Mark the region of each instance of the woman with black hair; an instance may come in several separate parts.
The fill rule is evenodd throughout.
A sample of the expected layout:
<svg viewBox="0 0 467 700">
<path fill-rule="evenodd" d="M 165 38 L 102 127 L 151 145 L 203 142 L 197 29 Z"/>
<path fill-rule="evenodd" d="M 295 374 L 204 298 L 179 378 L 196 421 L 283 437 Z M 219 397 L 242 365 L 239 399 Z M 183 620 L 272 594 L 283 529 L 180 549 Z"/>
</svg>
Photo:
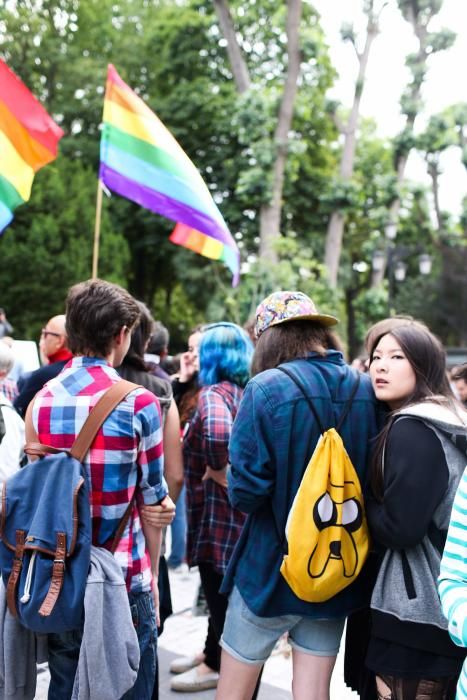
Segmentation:
<svg viewBox="0 0 467 700">
<path fill-rule="evenodd" d="M 367 659 L 367 667 L 375 673 L 378 700 L 449 700 L 455 698 L 455 688 L 465 651 L 458 649 L 450 639 L 438 597 L 436 584 L 453 501 L 457 485 L 465 467 L 465 438 L 467 434 L 467 414 L 453 397 L 445 373 L 445 353 L 439 340 L 422 324 L 409 320 L 373 335 L 370 353 L 370 374 L 376 397 L 390 408 L 385 428 L 378 439 L 371 476 L 372 496 L 367 503 L 367 516 L 371 534 L 380 550 L 381 561 L 371 603 L 371 633 Z"/>
<path fill-rule="evenodd" d="M 183 485 L 183 464 L 180 437 L 180 423 L 178 410 L 172 395 L 172 390 L 170 382 L 150 374 L 144 359 L 144 355 L 154 328 L 154 321 L 149 310 L 144 303 L 137 301 L 140 311 L 140 317 L 138 325 L 133 329 L 129 350 L 122 363 L 117 369 L 121 377 L 135 383 L 143 386 L 154 394 L 158 399 L 161 407 L 163 428 L 164 473 L 172 500 L 176 503 Z M 158 585 L 160 616 L 161 623 L 158 632 L 162 633 L 164 621 L 172 612 L 169 578 L 165 559 L 162 554 L 159 562 Z M 150 509 L 140 506 L 140 514 L 143 520 L 154 525 L 160 525 L 158 509 L 154 508 Z M 157 671 L 152 700 L 158 700 L 158 669 Z"/>
</svg>

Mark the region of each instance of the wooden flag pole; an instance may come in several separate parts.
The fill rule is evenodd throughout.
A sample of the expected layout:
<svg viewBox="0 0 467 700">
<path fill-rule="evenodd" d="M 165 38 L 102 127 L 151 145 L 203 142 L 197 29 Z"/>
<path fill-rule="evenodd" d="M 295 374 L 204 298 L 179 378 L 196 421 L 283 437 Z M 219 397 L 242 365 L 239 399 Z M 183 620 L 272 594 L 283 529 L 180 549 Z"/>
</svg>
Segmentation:
<svg viewBox="0 0 467 700">
<path fill-rule="evenodd" d="M 103 191 L 100 179 L 98 179 L 96 205 L 96 212 L 94 238 L 92 268 L 92 278 L 97 278 L 98 268 L 99 249 L 100 233 L 101 217 L 102 207 Z"/>
</svg>

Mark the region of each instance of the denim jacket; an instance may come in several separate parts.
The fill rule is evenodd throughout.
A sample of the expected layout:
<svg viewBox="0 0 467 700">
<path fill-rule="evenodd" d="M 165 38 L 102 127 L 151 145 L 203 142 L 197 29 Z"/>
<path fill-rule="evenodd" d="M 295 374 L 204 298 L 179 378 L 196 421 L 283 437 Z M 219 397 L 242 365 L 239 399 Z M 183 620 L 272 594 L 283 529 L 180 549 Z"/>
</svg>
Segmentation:
<svg viewBox="0 0 467 700">
<path fill-rule="evenodd" d="M 222 590 L 228 592 L 236 585 L 246 604 L 255 614 L 266 617 L 290 614 L 326 619 L 343 617 L 368 602 L 371 584 L 364 568 L 357 581 L 325 603 L 308 603 L 297 598 L 279 572 L 284 552 L 284 533 L 288 514 L 306 467 L 320 436 L 319 429 L 304 396 L 288 376 L 275 368 L 261 373 L 252 379 L 247 386 L 234 424 L 230 444 L 229 495 L 233 506 L 249 515 L 227 571 Z M 335 426 L 349 399 L 356 381 L 356 372 L 346 364 L 340 352 L 328 351 L 324 357 L 314 352 L 305 359 L 295 360 L 287 365 L 300 380 L 321 417 L 324 429 Z M 379 429 L 379 414 L 369 378 L 362 374 L 359 387 L 341 431 L 346 449 L 363 485 L 372 441 Z"/>
</svg>

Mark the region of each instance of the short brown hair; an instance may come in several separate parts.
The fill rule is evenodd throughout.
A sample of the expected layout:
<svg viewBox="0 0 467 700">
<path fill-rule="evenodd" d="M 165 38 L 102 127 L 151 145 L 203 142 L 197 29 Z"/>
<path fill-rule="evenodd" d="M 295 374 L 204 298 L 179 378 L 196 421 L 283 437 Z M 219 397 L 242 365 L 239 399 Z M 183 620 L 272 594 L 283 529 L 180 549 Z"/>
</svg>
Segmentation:
<svg viewBox="0 0 467 700">
<path fill-rule="evenodd" d="M 91 279 L 75 285 L 69 289 L 66 304 L 66 329 L 68 337 L 68 347 L 74 355 L 91 355 L 101 357 L 107 357 L 111 351 L 113 341 L 123 326 L 131 329 L 139 318 L 140 312 L 136 300 L 123 288 L 115 284 L 99 279 Z"/>
<path fill-rule="evenodd" d="M 307 320 L 297 320 L 269 327 L 258 339 L 253 357 L 251 372 L 252 376 L 268 369 L 274 368 L 284 362 L 307 357 L 310 352 L 314 351 L 323 355 L 330 349 L 342 350 L 341 344 L 336 334 L 320 323 Z"/>
</svg>

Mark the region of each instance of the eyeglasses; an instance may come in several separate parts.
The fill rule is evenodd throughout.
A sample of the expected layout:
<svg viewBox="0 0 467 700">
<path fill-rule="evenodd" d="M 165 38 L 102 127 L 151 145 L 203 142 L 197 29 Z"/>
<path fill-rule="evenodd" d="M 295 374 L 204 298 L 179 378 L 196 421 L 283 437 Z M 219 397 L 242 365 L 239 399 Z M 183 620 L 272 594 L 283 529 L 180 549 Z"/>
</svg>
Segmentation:
<svg viewBox="0 0 467 700">
<path fill-rule="evenodd" d="M 47 335 L 49 335 L 57 337 L 61 337 L 63 335 L 61 334 L 49 331 L 46 329 L 42 329 L 41 332 L 41 337 L 47 337 Z"/>
</svg>

